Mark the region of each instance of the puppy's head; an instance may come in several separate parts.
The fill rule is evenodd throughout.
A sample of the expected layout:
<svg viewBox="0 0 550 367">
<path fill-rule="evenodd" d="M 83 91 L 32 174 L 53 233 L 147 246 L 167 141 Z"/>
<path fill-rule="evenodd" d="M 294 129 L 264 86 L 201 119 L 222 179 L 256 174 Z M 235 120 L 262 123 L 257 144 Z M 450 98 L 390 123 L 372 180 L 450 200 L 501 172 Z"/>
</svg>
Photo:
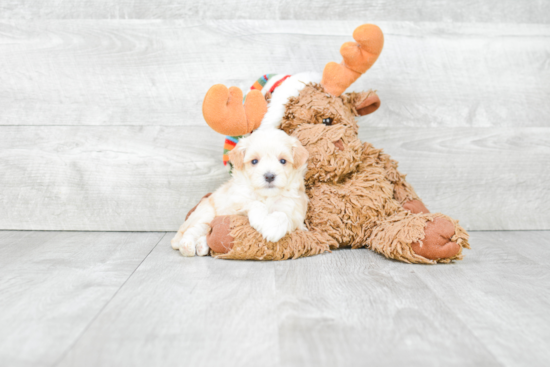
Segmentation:
<svg viewBox="0 0 550 367">
<path fill-rule="evenodd" d="M 301 144 L 297 138 L 289 136 L 283 131 L 276 129 L 256 130 L 248 137 L 241 139 L 237 145 L 229 154 L 229 159 L 234 168 L 233 174 L 248 181 L 258 195 L 265 196 L 275 196 L 285 190 L 298 189 L 303 185 L 303 178 L 307 165 L 308 152 Z"/>
</svg>

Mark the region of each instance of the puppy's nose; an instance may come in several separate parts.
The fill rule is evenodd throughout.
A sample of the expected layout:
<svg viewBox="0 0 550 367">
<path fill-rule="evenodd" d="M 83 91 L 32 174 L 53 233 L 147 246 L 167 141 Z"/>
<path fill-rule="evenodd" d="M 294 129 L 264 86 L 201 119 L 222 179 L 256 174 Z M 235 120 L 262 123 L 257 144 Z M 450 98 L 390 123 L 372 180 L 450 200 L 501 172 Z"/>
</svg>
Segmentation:
<svg viewBox="0 0 550 367">
<path fill-rule="evenodd" d="M 333 142 L 333 143 L 336 147 L 337 148 L 342 151 L 344 150 L 344 145 L 342 139 L 340 139 L 338 140 Z"/>
<path fill-rule="evenodd" d="M 269 183 L 273 182 L 275 179 L 275 175 L 272 173 L 269 172 L 264 174 L 265 181 Z"/>
</svg>

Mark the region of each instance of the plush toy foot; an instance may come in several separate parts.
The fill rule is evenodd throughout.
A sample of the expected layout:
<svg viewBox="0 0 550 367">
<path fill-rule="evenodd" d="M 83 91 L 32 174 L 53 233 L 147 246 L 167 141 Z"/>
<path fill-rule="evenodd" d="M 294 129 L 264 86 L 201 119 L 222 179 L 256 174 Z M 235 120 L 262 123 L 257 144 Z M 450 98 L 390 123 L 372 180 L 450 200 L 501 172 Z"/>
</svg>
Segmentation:
<svg viewBox="0 0 550 367">
<path fill-rule="evenodd" d="M 418 200 L 411 200 L 403 204 L 403 208 L 415 214 L 418 213 L 430 213 L 430 212 L 425 206 L 422 201 Z"/>
<path fill-rule="evenodd" d="M 371 249 L 382 254 L 386 257 L 410 263 L 421 263 L 425 264 L 448 263 L 454 260 L 462 260 L 462 248 L 470 248 L 468 241 L 468 233 L 453 219 L 441 213 L 419 213 L 413 214 L 404 210 L 388 218 L 375 227 L 367 244 Z"/>
<path fill-rule="evenodd" d="M 206 236 L 207 243 L 209 248 L 214 252 L 222 254 L 228 253 L 233 247 L 234 243 L 234 238 L 230 235 L 231 229 L 230 227 L 231 223 L 231 216 L 216 216 L 210 225 L 212 229 L 210 233 Z"/>
<path fill-rule="evenodd" d="M 412 243 L 411 248 L 416 254 L 428 259 L 433 260 L 450 259 L 455 257 L 461 252 L 461 246 L 451 240 L 455 233 L 455 225 L 445 218 L 438 217 L 431 221 L 427 222 L 425 229 L 425 236 L 423 240 Z"/>
<path fill-rule="evenodd" d="M 411 244 L 412 249 L 416 254 L 428 259 L 433 260 L 452 258 L 458 255 L 461 250 L 461 246 L 451 240 L 455 233 L 455 225 L 445 218 L 436 218 L 432 221 L 428 222 L 425 229 L 425 237 L 422 242 L 418 241 Z M 431 213 L 420 200 L 412 200 L 403 204 L 403 208 L 413 213 Z"/>
</svg>

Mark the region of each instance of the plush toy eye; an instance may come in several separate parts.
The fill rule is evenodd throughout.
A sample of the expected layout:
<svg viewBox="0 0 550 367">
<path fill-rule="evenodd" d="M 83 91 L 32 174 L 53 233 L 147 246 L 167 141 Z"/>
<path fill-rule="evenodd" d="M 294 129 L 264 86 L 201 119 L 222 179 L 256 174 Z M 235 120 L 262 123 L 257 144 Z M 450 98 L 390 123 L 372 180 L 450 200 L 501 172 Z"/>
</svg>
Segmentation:
<svg viewBox="0 0 550 367">
<path fill-rule="evenodd" d="M 324 118 L 322 121 L 322 123 L 328 126 L 332 125 L 333 119 L 331 118 Z"/>
<path fill-rule="evenodd" d="M 284 159 L 280 159 L 280 163 L 284 165 L 284 163 L 285 165 L 287 161 Z"/>
<path fill-rule="evenodd" d="M 258 160 L 256 159 L 254 159 L 251 161 L 252 165 L 256 165 L 258 162 Z"/>
</svg>

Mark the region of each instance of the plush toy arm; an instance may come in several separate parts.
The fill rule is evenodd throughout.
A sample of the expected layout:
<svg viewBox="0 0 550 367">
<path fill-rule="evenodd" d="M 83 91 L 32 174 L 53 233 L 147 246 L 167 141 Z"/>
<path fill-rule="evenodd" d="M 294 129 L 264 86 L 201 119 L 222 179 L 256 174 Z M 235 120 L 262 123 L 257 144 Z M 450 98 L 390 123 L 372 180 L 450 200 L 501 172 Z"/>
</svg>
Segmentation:
<svg viewBox="0 0 550 367">
<path fill-rule="evenodd" d="M 406 175 L 400 173 L 397 169 L 397 163 L 391 159 L 391 163 L 395 163 L 395 168 L 387 172 L 391 173 L 393 179 L 390 180 L 394 186 L 394 199 L 403 204 L 409 201 L 414 200 L 420 200 L 414 189 L 411 184 L 406 181 Z"/>
<path fill-rule="evenodd" d="M 224 259 L 257 260 L 279 260 L 292 259 L 320 254 L 338 246 L 334 239 L 325 234 L 312 231 L 305 231 L 297 230 L 287 234 L 277 242 L 270 242 L 264 239 L 262 235 L 251 226 L 246 216 L 233 215 L 216 217 L 211 224 L 212 232 L 207 237 L 208 244 L 212 251 L 212 256 Z"/>
<path fill-rule="evenodd" d="M 369 169 L 369 167 L 380 167 L 384 169 L 386 179 L 393 185 L 394 199 L 404 206 L 407 202 L 414 201 L 421 203 L 421 201 L 411 184 L 406 181 L 406 175 L 398 171 L 398 163 L 392 159 L 388 154 L 383 153 L 382 149 L 376 149 L 369 143 L 364 143 L 363 148 L 362 161 L 360 169 Z M 428 212 L 424 206 L 423 208 L 423 212 Z"/>
</svg>

